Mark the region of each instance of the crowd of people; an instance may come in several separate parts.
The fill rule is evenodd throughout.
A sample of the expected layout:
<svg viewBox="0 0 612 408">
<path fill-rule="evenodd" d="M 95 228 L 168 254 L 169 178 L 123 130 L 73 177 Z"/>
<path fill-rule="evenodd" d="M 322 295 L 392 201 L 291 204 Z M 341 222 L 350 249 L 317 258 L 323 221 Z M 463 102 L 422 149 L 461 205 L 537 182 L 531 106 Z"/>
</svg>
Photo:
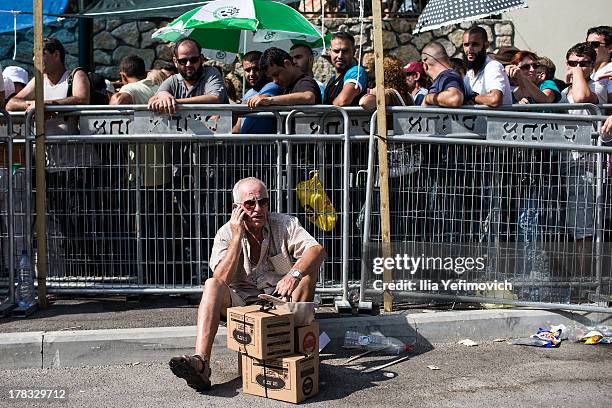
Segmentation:
<svg viewBox="0 0 612 408">
<path fill-rule="evenodd" d="M 335 74 L 326 84 L 319 82 L 313 75 L 313 50 L 306 44 L 294 45 L 289 52 L 273 47 L 264 52 L 250 51 L 242 56 L 241 63 L 248 87 L 240 100 L 232 83 L 215 67 L 205 65 L 201 52 L 202 46 L 188 37 L 175 42 L 173 64 L 146 72 L 143 59 L 136 55 L 127 56 L 119 63 L 120 80 L 114 83 L 79 69 L 71 71 L 64 65 L 65 51 L 58 39 L 48 38 L 44 42 L 45 100 L 52 104 L 89 104 L 93 98 L 87 93 L 98 92 L 107 95 L 110 104 L 146 103 L 155 112 L 174 113 L 178 103 L 207 104 L 240 102 L 249 106 L 325 104 L 372 107 L 370 95 L 374 94 L 373 69 L 362 66 L 355 58 L 356 47 L 354 37 L 345 31 L 333 34 L 328 54 Z M 503 47 L 489 54 L 490 45 L 487 32 L 477 25 L 465 31 L 463 38 L 464 59 L 450 58 L 442 44 L 433 41 L 424 47 L 419 61 L 401 61 L 391 56 L 385 56 L 385 84 L 390 104 L 454 107 L 471 104 L 498 107 L 515 103 L 522 104 L 551 103 L 606 103 L 612 99 L 612 29 L 609 25 L 588 29 L 585 40 L 569 48 L 566 57 L 566 72 L 562 80 L 556 78 L 556 67 L 549 58 L 512 47 Z M 0 84 L 0 105 L 14 111 L 29 109 L 34 96 L 33 80 L 29 81 L 27 71 L 14 65 L 3 70 L 4 81 Z M 244 120 L 233 128 L 237 132 L 266 133 L 271 127 Z M 398 65 L 403 67 L 403 75 L 386 75 L 397 71 Z"/>
<path fill-rule="evenodd" d="M 363 65 L 357 60 L 355 39 L 347 31 L 332 34 L 328 54 L 334 73 L 324 85 L 313 75 L 314 51 L 306 44 L 297 44 L 286 51 L 272 46 L 263 52 L 251 51 L 242 55 L 240 61 L 247 86 L 240 98 L 232 82 L 215 67 L 206 65 L 202 53 L 202 45 L 188 37 L 174 43 L 173 63 L 147 72 L 144 60 L 138 55 L 125 56 L 119 63 L 120 79 L 114 82 L 79 68 L 69 70 L 65 63 L 65 50 L 59 39 L 46 38 L 43 45 L 44 91 L 45 103 L 49 105 L 126 104 L 147 105 L 152 112 L 171 114 L 176 112 L 178 104 L 218 104 L 239 103 L 250 107 L 312 105 L 359 106 L 370 110 L 376 107 L 376 95 L 371 56 L 365 56 Z M 584 40 L 568 48 L 566 56 L 566 72 L 562 80 L 557 78 L 556 68 L 550 59 L 530 51 L 505 46 L 491 54 L 488 34 L 482 27 L 473 26 L 463 33 L 464 59 L 450 58 L 443 44 L 434 41 L 424 46 L 419 61 L 402 61 L 392 56 L 384 56 L 384 86 L 387 105 L 414 105 L 453 108 L 469 105 L 484 105 L 495 108 L 517 104 L 569 103 L 587 103 L 602 104 L 612 100 L 612 26 L 601 26 L 588 29 Z M 50 191 L 69 191 L 87 180 L 87 170 L 104 162 L 96 150 L 86 146 L 55 145 L 47 150 L 47 181 Z M 141 187 L 155 187 L 156 192 L 143 201 L 160 205 L 174 199 L 161 192 L 172 186 L 173 168 L 162 159 L 169 156 L 163 143 L 141 145 L 143 161 Z M 34 79 L 28 80 L 27 70 L 10 65 L 2 71 L 4 81 L 0 81 L 0 106 L 9 111 L 28 111 L 34 107 Z M 277 131 L 275 118 L 235 114 L 232 132 L 246 134 L 271 134 Z M 53 117 L 46 120 L 46 135 L 78 133 L 78 120 Z M 50 194 L 49 207 L 65 205 L 63 196 Z M 92 199 L 75 195 L 75 208 Z M 612 133 L 612 117 L 603 126 L 603 134 Z M 152 237 L 166 232 L 153 230 L 143 233 Z M 584 114 L 584 110 L 576 109 L 569 113 Z M 77 227 L 57 226 L 65 230 Z M 13 159 L 23 163 L 23 156 Z"/>
</svg>

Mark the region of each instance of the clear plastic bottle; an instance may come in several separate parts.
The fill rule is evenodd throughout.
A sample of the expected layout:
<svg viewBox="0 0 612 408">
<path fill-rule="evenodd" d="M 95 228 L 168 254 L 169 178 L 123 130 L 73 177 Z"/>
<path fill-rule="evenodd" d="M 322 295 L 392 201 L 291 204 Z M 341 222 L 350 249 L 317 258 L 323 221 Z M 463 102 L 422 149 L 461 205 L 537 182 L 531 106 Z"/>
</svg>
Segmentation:
<svg viewBox="0 0 612 408">
<path fill-rule="evenodd" d="M 412 350 L 412 346 L 406 344 L 397 338 L 382 336 L 384 335 L 374 334 L 364 335 L 358 332 L 352 331 L 346 331 L 344 339 L 344 348 L 352 348 L 368 350 L 384 350 L 385 353 L 390 354 L 398 354 Z"/>
<path fill-rule="evenodd" d="M 35 302 L 36 293 L 34 285 L 30 261 L 28 256 L 26 250 L 23 250 L 20 259 L 18 273 L 18 287 L 16 293 L 18 305 L 23 308 L 28 308 L 34 304 Z"/>
</svg>

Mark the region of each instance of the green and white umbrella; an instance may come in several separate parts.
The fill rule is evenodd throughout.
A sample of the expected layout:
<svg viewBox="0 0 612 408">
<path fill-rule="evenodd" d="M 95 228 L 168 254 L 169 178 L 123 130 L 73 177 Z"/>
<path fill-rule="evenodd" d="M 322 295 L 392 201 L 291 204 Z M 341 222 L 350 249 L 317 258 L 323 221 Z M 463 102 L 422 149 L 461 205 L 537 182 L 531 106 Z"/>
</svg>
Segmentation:
<svg viewBox="0 0 612 408">
<path fill-rule="evenodd" d="M 254 50 L 264 50 L 272 45 L 287 49 L 295 43 L 307 43 L 314 49 L 324 48 L 323 37 L 319 30 L 294 9 L 284 4 L 268 0 L 215 0 L 184 14 L 166 26 L 156 31 L 152 37 L 173 42 L 185 37 L 193 38 L 204 48 L 203 54 L 207 57 L 231 63 L 237 53 Z"/>
</svg>

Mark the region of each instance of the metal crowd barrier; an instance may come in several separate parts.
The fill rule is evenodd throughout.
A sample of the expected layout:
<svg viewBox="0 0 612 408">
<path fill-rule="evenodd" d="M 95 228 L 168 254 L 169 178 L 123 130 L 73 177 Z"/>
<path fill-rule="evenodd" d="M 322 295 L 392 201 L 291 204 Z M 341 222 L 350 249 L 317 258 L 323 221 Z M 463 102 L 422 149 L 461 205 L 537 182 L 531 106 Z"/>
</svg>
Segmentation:
<svg viewBox="0 0 612 408">
<path fill-rule="evenodd" d="M 310 214 L 297 205 L 295 197 L 297 183 L 308 179 L 310 170 L 323 168 L 323 174 L 332 168 L 331 161 L 301 161 L 292 167 L 288 150 L 296 146 L 323 145 L 340 152 L 347 146 L 348 134 L 323 135 L 299 134 L 283 135 L 282 114 L 275 112 L 279 133 L 275 135 L 231 135 L 232 111 L 247 110 L 236 106 L 185 106 L 171 118 L 166 115 L 154 115 L 143 106 L 115 107 L 59 107 L 55 109 L 67 117 L 78 115 L 81 134 L 47 136 L 47 158 L 52 165 L 47 167 L 48 237 L 48 292 L 63 293 L 180 293 L 201 291 L 201 282 L 209 276 L 208 259 L 214 234 L 227 220 L 231 211 L 231 189 L 238 179 L 248 176 L 258 176 L 266 182 L 277 211 L 297 215 L 305 227 L 319 239 L 329 237 L 308 220 Z M 321 291 L 325 293 L 342 293 L 346 297 L 343 273 L 331 275 L 327 270 L 328 265 L 340 265 L 344 271 L 342 253 L 336 252 L 330 258 L 319 278 Z M 330 234 L 342 245 L 348 229 L 343 213 L 347 200 L 336 201 L 338 221 Z M 172 174 L 166 183 L 155 184 L 147 181 L 147 173 L 170 170 Z M 51 163 L 62 147 L 64 156 L 77 163 Z M 26 132 L 32 135 L 31 114 L 26 119 Z M 146 203 L 158 199 L 161 204 L 156 208 L 148 209 Z M 151 153 L 142 146 L 163 145 Z M 208 122 L 212 116 L 219 116 L 214 126 Z M 29 174 L 35 171 L 30 161 Z"/>
<path fill-rule="evenodd" d="M 605 116 L 583 116 L 477 109 L 450 109 L 411 107 L 389 109 L 393 117 L 393 135 L 388 138 L 390 202 L 393 250 L 423 256 L 427 254 L 484 255 L 483 269 L 455 274 L 441 273 L 439 266 L 418 279 L 408 272 L 395 273 L 394 280 L 424 282 L 423 286 L 394 292 L 400 296 L 412 299 L 463 301 L 545 308 L 611 312 L 608 306 L 612 277 L 606 243 L 610 241 L 610 228 L 604 195 L 605 165 L 602 157 L 612 149 L 602 146 L 592 126 Z M 468 289 L 448 290 L 441 287 L 442 279 L 448 282 L 478 282 L 507 281 L 513 284 L 513 290 L 472 290 Z M 370 159 L 366 206 L 366 220 L 376 220 L 374 180 L 378 171 Z M 368 272 L 373 264 L 365 262 L 362 268 L 361 301 L 367 293 L 380 295 L 381 291 L 372 287 L 377 277 Z M 375 222 L 365 228 L 363 244 L 381 239 Z M 374 125 L 370 139 L 370 157 L 374 157 Z M 578 304 L 592 300 L 601 301 L 601 306 Z M 369 259 L 381 252 L 374 244 Z M 576 109 L 576 105 L 554 106 L 558 109 Z M 599 108 L 591 105 L 592 112 L 600 113 Z"/>
<path fill-rule="evenodd" d="M 293 214 L 324 246 L 329 256 L 319 276 L 318 293 L 343 296 L 337 305 L 345 306 L 357 296 L 378 295 L 380 291 L 370 289 L 371 281 L 363 250 L 378 238 L 374 122 L 372 114 L 361 109 L 320 106 L 296 107 L 294 111 L 252 112 L 240 105 L 185 105 L 173 116 L 152 114 L 145 106 L 79 106 L 49 107 L 59 113 L 66 126 L 78 116 L 79 134 L 47 136 L 47 194 L 49 293 L 200 293 L 202 282 L 209 276 L 208 259 L 215 231 L 230 217 L 232 185 L 240 178 L 255 175 L 266 181 L 276 211 Z M 495 293 L 416 291 L 398 293 L 413 298 L 473 301 L 580 310 L 611 310 L 574 304 L 589 299 L 600 300 L 609 295 L 610 279 L 603 245 L 610 240 L 607 170 L 602 157 L 612 149 L 592 144 L 594 117 L 522 111 L 584 109 L 600 114 L 597 105 L 514 106 L 518 112 L 484 109 L 391 108 L 394 135 L 389 137 L 393 240 L 438 244 L 479 244 L 478 250 L 490 255 L 486 278 L 508 277 L 518 290 L 507 300 Z M 577 252 L 568 248 L 575 239 L 564 214 L 569 203 L 568 184 L 578 191 L 587 170 L 593 170 L 593 199 L 584 205 L 595 210 L 591 255 L 593 271 L 581 270 L 578 276 L 542 276 L 542 270 L 530 271 L 533 260 L 523 253 L 533 249 L 517 245 L 519 214 L 536 212 L 541 221 L 535 235 L 546 245 L 564 244 L 560 251 L 568 256 Z M 313 221 L 312 212 L 300 203 L 295 190 L 299 182 L 310 180 L 316 170 L 335 209 L 336 219 L 325 231 Z M 232 111 L 276 118 L 277 135 L 231 135 Z M 33 191 L 32 111 L 25 119 L 27 192 Z M 568 162 L 573 151 L 584 155 L 570 173 L 559 165 Z M 26 200 L 26 214 L 32 214 L 31 200 Z M 30 227 L 25 242 L 34 242 Z"/>
</svg>

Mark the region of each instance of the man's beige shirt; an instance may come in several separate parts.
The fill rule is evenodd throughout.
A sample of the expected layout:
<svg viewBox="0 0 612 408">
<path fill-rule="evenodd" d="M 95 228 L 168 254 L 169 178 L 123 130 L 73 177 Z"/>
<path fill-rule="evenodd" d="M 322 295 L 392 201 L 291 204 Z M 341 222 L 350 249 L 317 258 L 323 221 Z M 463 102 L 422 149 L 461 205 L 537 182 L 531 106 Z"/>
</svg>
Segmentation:
<svg viewBox="0 0 612 408">
<path fill-rule="evenodd" d="M 306 250 L 319 243 L 302 227 L 296 217 L 278 213 L 269 213 L 269 223 L 264 228 L 264 238 L 259 259 L 256 265 L 250 262 L 250 246 L 245 235 L 242 239 L 242 249 L 238 265 L 230 286 L 234 289 L 243 289 L 256 288 L 270 293 L 279 281 L 286 275 L 297 260 L 301 258 Z M 212 272 L 226 255 L 232 236 L 229 222 L 220 228 L 215 237 L 209 263 Z"/>
</svg>

